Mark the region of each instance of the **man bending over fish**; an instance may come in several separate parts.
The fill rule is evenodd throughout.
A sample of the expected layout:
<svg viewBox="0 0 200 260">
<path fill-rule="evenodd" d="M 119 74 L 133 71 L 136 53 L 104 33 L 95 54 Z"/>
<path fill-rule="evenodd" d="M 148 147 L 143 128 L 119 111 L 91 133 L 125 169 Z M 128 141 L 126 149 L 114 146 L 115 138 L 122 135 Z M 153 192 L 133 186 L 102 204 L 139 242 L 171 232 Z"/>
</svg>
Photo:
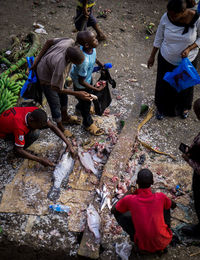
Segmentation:
<svg viewBox="0 0 200 260">
<path fill-rule="evenodd" d="M 24 150 L 26 148 L 32 144 L 39 136 L 39 130 L 37 129 L 42 129 L 49 128 L 58 136 L 65 142 L 72 154 L 74 154 L 74 151 L 70 142 L 66 138 L 60 129 L 53 124 L 49 119 L 48 121 L 47 115 L 45 111 L 36 107 L 14 107 L 3 112 L 0 116 L 0 138 L 7 140 L 13 140 L 15 143 L 14 149 L 16 153 L 22 157 L 38 162 L 45 166 L 54 166 L 54 163 L 47 159 L 34 155 L 29 152 Z"/>
<path fill-rule="evenodd" d="M 127 194 L 114 205 L 111 211 L 114 215 L 119 225 L 130 235 L 130 239 L 135 242 L 140 252 L 146 252 L 155 253 L 153 252 L 163 253 L 167 251 L 166 247 L 168 246 L 172 239 L 172 232 L 170 228 L 170 208 L 174 209 L 176 207 L 176 203 L 170 200 L 165 194 L 161 193 L 152 193 L 151 188 L 150 188 L 153 183 L 153 175 L 151 171 L 147 169 L 143 169 L 139 171 L 137 178 L 137 183 L 140 187 L 135 192 L 131 194 L 131 191 Z"/>
</svg>

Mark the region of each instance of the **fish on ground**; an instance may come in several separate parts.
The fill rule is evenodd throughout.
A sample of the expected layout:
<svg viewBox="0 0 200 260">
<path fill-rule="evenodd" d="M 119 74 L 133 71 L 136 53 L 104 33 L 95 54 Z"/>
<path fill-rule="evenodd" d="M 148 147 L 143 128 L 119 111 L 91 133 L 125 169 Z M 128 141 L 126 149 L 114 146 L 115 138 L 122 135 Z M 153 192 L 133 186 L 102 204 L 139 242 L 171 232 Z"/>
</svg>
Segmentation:
<svg viewBox="0 0 200 260">
<path fill-rule="evenodd" d="M 60 195 L 60 187 L 62 183 L 63 179 L 68 178 L 68 177 L 71 173 L 73 171 L 74 165 L 74 161 L 69 152 L 65 152 L 67 153 L 64 153 L 61 159 L 56 167 L 53 173 L 53 178 L 54 182 L 53 185 L 50 190 L 47 197 L 51 200 L 54 201 L 58 199 Z"/>
<path fill-rule="evenodd" d="M 100 233 L 100 224 L 101 220 L 99 215 L 98 213 L 92 204 L 91 203 L 87 209 L 87 221 L 89 229 L 94 235 L 95 237 L 95 241 L 96 243 L 100 243 L 101 236 Z"/>
<path fill-rule="evenodd" d="M 89 171 L 93 172 L 97 177 L 98 175 L 98 170 L 95 168 L 94 163 L 91 156 L 89 152 L 84 152 L 83 149 L 79 148 L 78 151 L 78 155 L 81 162 L 81 163 L 87 171 Z"/>
</svg>

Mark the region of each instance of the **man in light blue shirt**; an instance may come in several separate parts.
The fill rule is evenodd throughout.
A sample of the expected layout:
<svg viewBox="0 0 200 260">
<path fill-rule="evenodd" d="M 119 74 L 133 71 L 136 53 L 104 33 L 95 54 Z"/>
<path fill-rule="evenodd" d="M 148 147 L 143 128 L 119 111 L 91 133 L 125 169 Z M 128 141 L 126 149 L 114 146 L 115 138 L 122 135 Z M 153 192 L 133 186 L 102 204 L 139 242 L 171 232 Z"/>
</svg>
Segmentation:
<svg viewBox="0 0 200 260">
<path fill-rule="evenodd" d="M 103 64 L 96 58 L 96 48 L 98 44 L 98 40 L 96 39 L 94 34 L 88 31 L 83 31 L 78 33 L 76 41 L 81 45 L 81 49 L 85 57 L 83 63 L 79 65 L 73 65 L 70 75 L 73 81 L 74 86 L 74 90 L 77 91 L 83 90 L 91 94 L 94 91 L 101 91 L 106 85 L 102 85 L 99 87 L 92 85 L 92 74 L 95 63 L 96 63 L 103 68 Z M 78 99 L 78 104 L 76 105 L 76 109 L 79 110 L 83 118 L 83 125 L 87 131 L 94 135 L 100 135 L 104 133 L 104 131 L 96 126 L 93 122 L 93 120 L 90 113 L 91 101 L 85 101 Z"/>
<path fill-rule="evenodd" d="M 77 66 L 73 64 L 71 72 L 71 77 L 73 80 L 74 85 L 79 89 L 85 89 L 85 87 L 79 83 L 79 77 L 83 77 L 87 83 L 91 84 L 92 80 L 92 74 L 94 66 L 96 62 L 96 50 L 94 47 L 91 54 L 89 54 L 83 51 L 83 49 L 82 45 L 80 48 L 83 52 L 85 57 L 85 59 L 82 64 L 78 65 Z"/>
</svg>

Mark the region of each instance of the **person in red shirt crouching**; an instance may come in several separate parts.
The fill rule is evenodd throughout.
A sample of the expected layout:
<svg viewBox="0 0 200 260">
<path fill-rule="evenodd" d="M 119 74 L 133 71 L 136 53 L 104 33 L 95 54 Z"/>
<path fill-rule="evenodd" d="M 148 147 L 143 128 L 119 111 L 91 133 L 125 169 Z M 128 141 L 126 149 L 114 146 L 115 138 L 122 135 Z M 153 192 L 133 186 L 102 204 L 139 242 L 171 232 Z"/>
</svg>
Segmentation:
<svg viewBox="0 0 200 260">
<path fill-rule="evenodd" d="M 15 144 L 14 148 L 16 153 L 23 157 L 40 163 L 45 166 L 54 166 L 54 163 L 47 159 L 34 155 L 29 152 L 23 149 L 26 148 L 32 144 L 39 136 L 39 130 L 36 129 L 42 129 L 49 128 L 58 136 L 64 141 L 72 154 L 74 154 L 73 148 L 70 142 L 66 138 L 60 129 L 53 124 L 49 119 L 48 121 L 47 115 L 45 111 L 36 107 L 14 107 L 3 112 L 0 116 L 0 139 L 9 139 L 14 140 Z"/>
<path fill-rule="evenodd" d="M 170 200 L 165 194 L 161 193 L 152 193 L 150 186 L 153 184 L 153 175 L 151 171 L 147 169 L 143 169 L 138 172 L 137 181 L 136 181 L 139 187 L 134 193 L 129 192 L 114 205 L 111 211 L 114 215 L 119 225 L 130 235 L 130 239 L 135 243 L 139 250 L 139 252 L 149 252 L 151 253 L 160 252 L 158 253 L 167 251 L 166 247 L 168 246 L 172 239 L 172 232 L 170 228 L 170 208 L 176 208 L 176 203 Z"/>
</svg>

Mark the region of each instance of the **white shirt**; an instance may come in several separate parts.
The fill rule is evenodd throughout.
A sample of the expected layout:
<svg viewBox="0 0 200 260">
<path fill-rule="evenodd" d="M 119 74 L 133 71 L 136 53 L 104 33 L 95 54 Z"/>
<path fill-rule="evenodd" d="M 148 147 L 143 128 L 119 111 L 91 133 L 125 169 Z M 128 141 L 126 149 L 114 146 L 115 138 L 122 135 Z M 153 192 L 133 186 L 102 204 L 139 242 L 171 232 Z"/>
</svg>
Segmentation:
<svg viewBox="0 0 200 260">
<path fill-rule="evenodd" d="M 164 58 L 166 60 L 170 63 L 177 66 L 181 61 L 182 59 L 181 55 L 182 51 L 186 49 L 190 44 L 196 43 L 198 47 L 190 51 L 188 57 L 191 62 L 195 59 L 198 53 L 200 45 L 200 18 L 194 23 L 194 27 L 193 28 L 189 27 L 188 33 L 182 34 L 185 28 L 181 26 L 177 26 L 171 23 L 167 15 L 167 13 L 165 13 L 162 17 L 160 21 L 160 23 L 157 30 L 154 42 L 154 47 L 160 48 L 161 54 Z"/>
</svg>

